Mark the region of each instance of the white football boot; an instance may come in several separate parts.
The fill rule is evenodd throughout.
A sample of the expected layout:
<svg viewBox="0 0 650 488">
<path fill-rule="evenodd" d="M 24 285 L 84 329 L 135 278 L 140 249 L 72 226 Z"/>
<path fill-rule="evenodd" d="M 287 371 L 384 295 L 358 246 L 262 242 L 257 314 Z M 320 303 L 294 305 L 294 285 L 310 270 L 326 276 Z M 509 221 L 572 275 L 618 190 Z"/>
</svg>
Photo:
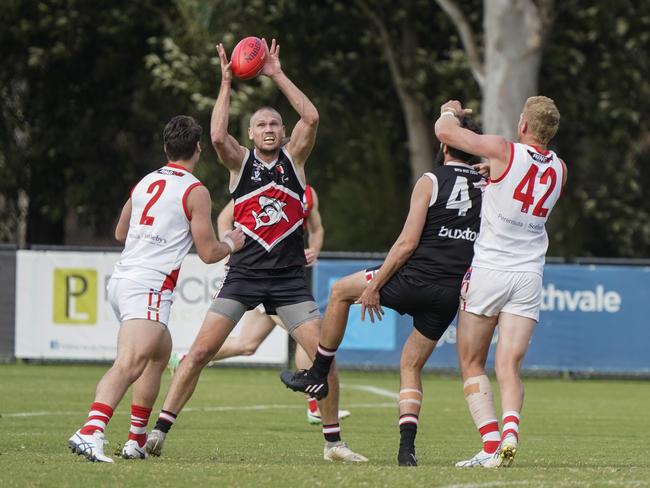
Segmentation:
<svg viewBox="0 0 650 488">
<path fill-rule="evenodd" d="M 501 444 L 499 449 L 500 465 L 502 467 L 509 467 L 512 465 L 515 456 L 517 452 L 518 444 L 518 440 L 516 436 L 511 434 L 506 436 L 503 440 Z"/>
<path fill-rule="evenodd" d="M 354 452 L 348 447 L 347 443 L 341 441 L 336 442 L 326 442 L 324 449 L 324 460 L 331 461 L 354 462 L 368 462 L 368 459 L 364 456 Z"/>
<path fill-rule="evenodd" d="M 314 425 L 321 424 L 322 421 L 319 410 L 315 413 L 311 412 L 308 407 L 307 412 L 307 419 L 308 423 Z M 350 416 L 351 412 L 347 410 L 339 410 L 338 415 L 338 419 L 341 420 L 346 418 Z"/>
<path fill-rule="evenodd" d="M 156 429 L 153 429 L 149 434 L 145 446 L 146 452 L 151 455 L 156 457 L 161 455 L 164 444 L 166 433 Z"/>
<path fill-rule="evenodd" d="M 69 447 L 73 453 L 84 456 L 88 460 L 94 462 L 99 462 L 114 463 L 113 459 L 105 455 L 104 452 L 105 437 L 103 432 L 97 430 L 90 435 L 81 434 L 80 429 L 69 439 L 68 443 Z"/>
<path fill-rule="evenodd" d="M 500 455 L 500 451 L 498 450 L 494 453 L 490 454 L 482 450 L 480 451 L 470 459 L 458 462 L 454 465 L 457 467 L 470 468 L 478 467 L 491 468 L 495 468 L 500 466 L 501 460 Z"/>
<path fill-rule="evenodd" d="M 123 447 L 122 452 L 122 458 L 127 459 L 147 459 L 148 455 L 147 456 L 146 445 L 141 448 L 136 440 L 131 439 L 127 440 Z"/>
</svg>

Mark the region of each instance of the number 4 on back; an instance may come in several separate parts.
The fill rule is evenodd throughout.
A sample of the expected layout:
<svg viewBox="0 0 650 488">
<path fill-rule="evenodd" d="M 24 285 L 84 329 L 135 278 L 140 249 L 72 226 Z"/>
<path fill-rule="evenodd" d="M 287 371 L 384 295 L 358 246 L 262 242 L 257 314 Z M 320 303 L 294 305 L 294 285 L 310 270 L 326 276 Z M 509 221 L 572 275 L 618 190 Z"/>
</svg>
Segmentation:
<svg viewBox="0 0 650 488">
<path fill-rule="evenodd" d="M 452 190 L 446 204 L 446 209 L 458 209 L 458 216 L 465 216 L 468 210 L 472 207 L 472 203 L 469 197 L 469 191 L 467 178 L 461 176 L 457 176 Z"/>
</svg>

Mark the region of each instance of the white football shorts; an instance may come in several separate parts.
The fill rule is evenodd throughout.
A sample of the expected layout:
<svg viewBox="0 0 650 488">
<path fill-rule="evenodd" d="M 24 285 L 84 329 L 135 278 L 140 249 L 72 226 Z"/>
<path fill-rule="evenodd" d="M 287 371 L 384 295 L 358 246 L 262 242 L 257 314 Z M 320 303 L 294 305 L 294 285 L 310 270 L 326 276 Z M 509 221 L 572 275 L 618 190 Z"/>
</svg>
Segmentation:
<svg viewBox="0 0 650 488">
<path fill-rule="evenodd" d="M 107 288 L 109 301 L 117 318 L 121 323 L 127 320 L 138 319 L 143 319 L 158 322 L 166 327 L 168 324 L 173 297 L 173 291 L 169 290 L 162 291 L 150 288 L 128 279 L 120 278 L 110 278 Z"/>
<path fill-rule="evenodd" d="M 461 286 L 460 295 L 460 309 L 474 314 L 492 317 L 504 312 L 529 318 L 539 321 L 542 293 L 542 276 L 532 272 L 503 271 L 477 267 L 470 267 L 466 273 Z"/>
</svg>

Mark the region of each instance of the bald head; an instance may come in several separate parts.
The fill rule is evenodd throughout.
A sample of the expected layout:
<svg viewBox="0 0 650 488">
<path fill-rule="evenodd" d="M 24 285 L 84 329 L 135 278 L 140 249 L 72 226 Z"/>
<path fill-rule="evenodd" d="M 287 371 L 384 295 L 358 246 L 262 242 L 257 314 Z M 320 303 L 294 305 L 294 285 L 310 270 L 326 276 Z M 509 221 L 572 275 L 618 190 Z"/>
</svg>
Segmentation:
<svg viewBox="0 0 650 488">
<path fill-rule="evenodd" d="M 279 119 L 280 125 L 283 125 L 282 117 L 278 111 L 271 107 L 261 107 L 254 112 L 251 116 L 249 120 L 249 127 L 253 127 L 256 118 L 263 115 Z"/>
</svg>

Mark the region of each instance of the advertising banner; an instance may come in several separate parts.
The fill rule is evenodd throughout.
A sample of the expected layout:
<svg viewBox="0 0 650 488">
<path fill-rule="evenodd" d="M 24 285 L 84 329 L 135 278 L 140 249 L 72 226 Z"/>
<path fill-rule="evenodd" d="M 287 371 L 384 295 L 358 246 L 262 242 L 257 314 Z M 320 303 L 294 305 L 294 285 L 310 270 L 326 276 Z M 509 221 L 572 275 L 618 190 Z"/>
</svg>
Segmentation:
<svg viewBox="0 0 650 488">
<path fill-rule="evenodd" d="M 650 300 L 650 267 L 548 264 L 545 269 L 540 321 L 531 342 L 523 367 L 530 370 L 543 370 L 611 373 L 650 373 L 650 355 L 647 350 L 650 343 L 650 321 L 647 311 Z M 360 305 L 354 305 L 351 309 L 345 338 L 337 354 L 337 362 L 342 366 L 371 367 L 398 367 L 401 349 L 412 328 L 410 316 L 402 316 L 387 308 L 382 321 L 371 324 L 367 317 L 365 323 L 360 320 Z M 332 284 L 339 278 L 381 263 L 381 261 L 319 260 L 313 276 L 314 293 L 318 304 L 324 311 Z M 443 336 L 427 364 L 428 368 L 458 368 L 458 363 L 455 349 L 456 327 L 454 322 Z M 488 367 L 494 367 L 494 345 L 498 338 L 498 327 L 488 359 Z"/>
<path fill-rule="evenodd" d="M 106 287 L 119 253 L 88 252 L 34 251 L 28 250 L 17 252 L 16 287 L 16 324 L 15 357 L 22 358 L 95 360 L 113 360 L 116 353 L 116 341 L 119 324 L 108 301 Z M 224 275 L 224 262 L 207 266 L 193 253 L 185 259 L 178 279 L 169 327 L 176 352 L 187 352 L 200 327 L 214 292 Z M 225 360 L 231 362 L 265 364 L 285 364 L 288 356 L 288 340 L 286 332 L 276 326 L 254 355 Z M 238 336 L 239 330 L 237 326 L 231 335 Z"/>
</svg>

